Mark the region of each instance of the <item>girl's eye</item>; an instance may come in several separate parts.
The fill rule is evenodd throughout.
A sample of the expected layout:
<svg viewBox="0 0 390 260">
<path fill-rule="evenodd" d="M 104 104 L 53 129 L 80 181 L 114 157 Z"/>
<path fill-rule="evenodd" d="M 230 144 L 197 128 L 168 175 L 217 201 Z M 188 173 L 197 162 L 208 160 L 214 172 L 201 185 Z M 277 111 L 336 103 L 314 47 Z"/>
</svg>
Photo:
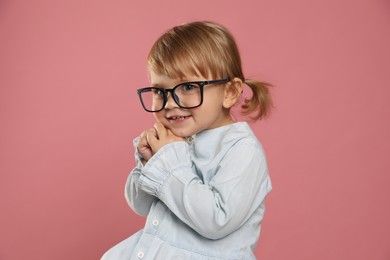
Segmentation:
<svg viewBox="0 0 390 260">
<path fill-rule="evenodd" d="M 182 84 L 182 89 L 187 92 L 189 91 L 193 91 L 199 88 L 197 85 L 189 84 L 184 84 L 183 86 Z"/>
<path fill-rule="evenodd" d="M 162 93 L 163 92 L 159 89 L 153 89 L 153 93 L 156 95 L 161 95 Z"/>
<path fill-rule="evenodd" d="M 163 97 L 164 96 L 164 92 L 160 89 L 153 89 L 153 95 L 156 97 Z"/>
</svg>

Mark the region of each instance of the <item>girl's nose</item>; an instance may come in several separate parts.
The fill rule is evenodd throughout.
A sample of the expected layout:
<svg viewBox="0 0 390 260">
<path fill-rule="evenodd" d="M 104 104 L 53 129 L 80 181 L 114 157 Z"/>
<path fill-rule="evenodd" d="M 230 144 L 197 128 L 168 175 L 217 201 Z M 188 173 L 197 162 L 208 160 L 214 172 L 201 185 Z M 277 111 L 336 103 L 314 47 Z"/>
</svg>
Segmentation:
<svg viewBox="0 0 390 260">
<path fill-rule="evenodd" d="M 173 97 L 174 94 L 175 96 L 175 94 L 171 92 L 167 92 L 167 101 L 165 105 L 165 108 L 170 109 L 177 107 L 178 107 L 178 106 Z"/>
</svg>

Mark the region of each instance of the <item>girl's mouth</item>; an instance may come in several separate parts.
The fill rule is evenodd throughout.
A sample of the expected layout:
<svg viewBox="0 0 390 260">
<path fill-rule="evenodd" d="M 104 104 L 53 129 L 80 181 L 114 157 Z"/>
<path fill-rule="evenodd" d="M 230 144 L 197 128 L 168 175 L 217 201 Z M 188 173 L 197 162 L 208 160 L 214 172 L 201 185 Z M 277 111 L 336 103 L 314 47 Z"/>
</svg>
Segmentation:
<svg viewBox="0 0 390 260">
<path fill-rule="evenodd" d="M 191 116 L 171 116 L 173 117 L 169 117 L 168 120 L 171 121 L 183 121 Z"/>
</svg>

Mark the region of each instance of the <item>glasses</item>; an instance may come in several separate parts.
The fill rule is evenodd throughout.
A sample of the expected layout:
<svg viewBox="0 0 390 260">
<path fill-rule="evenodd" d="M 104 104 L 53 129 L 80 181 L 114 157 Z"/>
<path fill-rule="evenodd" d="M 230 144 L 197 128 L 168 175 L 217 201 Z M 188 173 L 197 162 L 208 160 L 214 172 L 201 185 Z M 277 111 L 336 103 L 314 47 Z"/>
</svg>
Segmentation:
<svg viewBox="0 0 390 260">
<path fill-rule="evenodd" d="M 226 79 L 202 81 L 188 82 L 179 84 L 174 87 L 170 89 L 159 88 L 155 87 L 150 87 L 138 89 L 137 92 L 143 107 L 147 112 L 158 112 L 163 110 L 168 100 L 169 94 L 171 95 L 176 103 L 180 108 L 189 109 L 198 107 L 202 105 L 203 101 L 203 94 L 205 85 L 218 84 L 225 83 L 230 81 L 230 78 L 224 78 Z"/>
</svg>

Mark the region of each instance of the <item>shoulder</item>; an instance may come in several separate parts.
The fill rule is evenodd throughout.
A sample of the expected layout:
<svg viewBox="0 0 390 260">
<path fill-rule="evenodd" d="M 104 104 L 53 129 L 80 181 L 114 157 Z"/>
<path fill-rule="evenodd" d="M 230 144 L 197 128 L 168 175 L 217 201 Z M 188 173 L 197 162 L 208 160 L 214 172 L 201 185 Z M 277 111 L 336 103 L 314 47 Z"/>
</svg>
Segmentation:
<svg viewBox="0 0 390 260">
<path fill-rule="evenodd" d="M 234 156 L 241 157 L 254 158 L 265 157 L 263 148 L 260 142 L 249 126 L 247 122 L 237 122 L 224 129 L 224 130 L 219 136 L 219 147 L 222 152 L 226 154 L 232 153 L 236 155 Z"/>
<path fill-rule="evenodd" d="M 230 145 L 231 147 L 236 146 L 246 146 L 251 147 L 262 150 L 262 147 L 260 142 L 249 126 L 248 123 L 244 122 L 238 122 L 233 124 L 228 128 L 227 128 L 225 133 L 221 135 L 221 143 L 224 144 Z"/>
<path fill-rule="evenodd" d="M 244 150 L 246 154 L 249 153 L 255 153 L 262 152 L 262 146 L 249 126 L 246 122 L 237 122 L 232 124 L 213 129 L 207 130 L 200 133 L 195 136 L 194 141 L 192 145 L 191 152 L 193 156 L 193 159 L 200 158 L 204 160 L 208 158 L 215 160 L 219 158 L 225 157 L 226 154 L 233 152 Z"/>
</svg>

